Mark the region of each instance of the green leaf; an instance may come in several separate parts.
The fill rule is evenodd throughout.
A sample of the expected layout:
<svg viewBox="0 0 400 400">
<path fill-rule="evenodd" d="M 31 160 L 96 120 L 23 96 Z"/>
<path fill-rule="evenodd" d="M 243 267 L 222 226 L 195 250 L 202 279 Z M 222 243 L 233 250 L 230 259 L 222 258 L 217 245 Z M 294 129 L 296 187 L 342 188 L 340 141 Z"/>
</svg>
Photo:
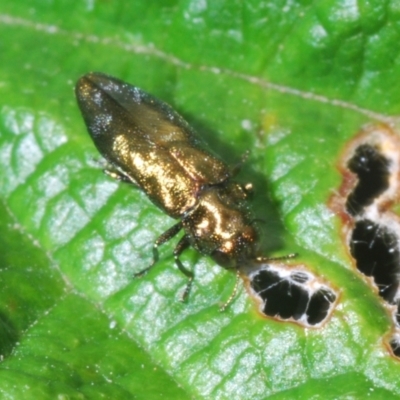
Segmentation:
<svg viewBox="0 0 400 400">
<path fill-rule="evenodd" d="M 376 120 L 394 122 L 400 104 L 398 48 L 400 6 L 391 1 L 242 1 L 170 0 L 161 2 L 47 1 L 23 0 L 0 5 L 0 97 L 0 240 L 1 244 L 0 345 L 0 393 L 5 399 L 56 398 L 180 398 L 250 399 L 326 398 L 397 398 L 400 394 L 400 363 L 391 357 L 383 342 L 392 325 L 383 303 L 353 267 L 340 236 L 340 223 L 326 205 L 331 193 L 339 188 L 341 178 L 336 166 L 342 147 L 365 124 Z M 73 87 L 78 77 L 91 70 L 106 72 L 136 85 L 173 105 L 228 163 L 235 164 L 247 149 L 251 154 L 239 177 L 254 182 L 256 210 L 266 224 L 265 252 L 270 255 L 300 252 L 300 260 L 340 292 L 340 300 L 332 317 L 324 327 L 312 330 L 259 317 L 244 288 L 226 312 L 217 311 L 233 289 L 235 276 L 189 250 L 182 260 L 195 269 L 196 279 L 188 304 L 178 302 L 186 281 L 173 265 L 173 243 L 163 246 L 159 263 L 145 278 L 132 280 L 133 273 L 150 265 L 152 242 L 174 222 L 155 208 L 141 192 L 102 175 L 98 155 L 86 131 L 74 98 Z"/>
</svg>

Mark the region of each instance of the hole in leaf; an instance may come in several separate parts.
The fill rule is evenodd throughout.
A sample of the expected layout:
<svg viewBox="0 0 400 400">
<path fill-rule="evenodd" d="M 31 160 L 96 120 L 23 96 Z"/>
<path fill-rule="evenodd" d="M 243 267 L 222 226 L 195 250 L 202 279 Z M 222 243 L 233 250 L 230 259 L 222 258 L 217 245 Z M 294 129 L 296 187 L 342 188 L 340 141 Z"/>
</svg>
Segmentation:
<svg viewBox="0 0 400 400">
<path fill-rule="evenodd" d="M 366 219 L 357 222 L 351 236 L 350 245 L 351 254 L 356 261 L 356 265 L 359 270 L 366 275 L 372 277 L 378 287 L 379 295 L 389 303 L 394 304 L 399 284 L 400 258 L 397 235 L 386 227 L 378 224 L 370 220 Z"/>
<path fill-rule="evenodd" d="M 336 296 L 330 291 L 326 290 L 326 288 L 322 288 L 315 292 L 312 296 L 309 303 L 307 311 L 307 320 L 311 325 L 315 325 L 321 323 L 326 317 L 329 311 L 331 306 L 334 302 L 336 300 Z"/>
<path fill-rule="evenodd" d="M 389 187 L 389 173 L 390 161 L 379 152 L 377 147 L 369 144 L 361 144 L 355 151 L 353 157 L 349 160 L 348 165 L 349 170 L 358 175 L 358 182 L 354 190 L 349 196 L 346 202 L 346 209 L 349 214 L 353 216 L 360 214 L 366 206 L 371 205 L 375 199 Z"/>
<path fill-rule="evenodd" d="M 284 320 L 292 320 L 307 326 L 319 326 L 328 316 L 332 310 L 337 297 L 335 293 L 327 286 L 320 283 L 311 273 L 299 270 L 294 270 L 284 265 L 264 265 L 249 274 L 249 284 L 251 293 L 257 298 L 260 304 L 260 312 L 264 315 Z"/>
<path fill-rule="evenodd" d="M 386 308 L 390 311 L 394 325 L 391 336 L 386 342 L 389 346 L 393 355 L 400 358 L 400 223 L 399 216 L 392 212 L 390 208 L 394 202 L 398 202 L 399 196 L 400 168 L 400 146 L 399 133 L 387 125 L 379 124 L 364 127 L 356 137 L 350 141 L 345 150 L 339 167 L 343 175 L 343 180 L 340 190 L 330 199 L 330 205 L 333 210 L 342 217 L 347 233 L 347 243 L 358 270 L 365 275 L 371 278 L 378 290 L 379 295 L 386 303 Z"/>
<path fill-rule="evenodd" d="M 392 351 L 395 356 L 400 357 L 400 339 L 398 333 L 397 334 L 395 333 L 392 337 L 389 343 L 390 347 Z"/>
</svg>

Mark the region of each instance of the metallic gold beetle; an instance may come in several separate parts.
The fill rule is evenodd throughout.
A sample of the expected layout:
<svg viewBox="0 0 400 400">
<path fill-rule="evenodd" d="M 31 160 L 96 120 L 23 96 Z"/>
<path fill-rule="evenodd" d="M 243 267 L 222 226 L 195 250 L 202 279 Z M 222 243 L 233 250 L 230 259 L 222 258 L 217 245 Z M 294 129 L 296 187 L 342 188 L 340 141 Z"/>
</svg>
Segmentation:
<svg viewBox="0 0 400 400">
<path fill-rule="evenodd" d="M 174 250 L 175 261 L 179 269 L 188 277 L 189 281 L 183 296 L 187 297 L 193 278 L 193 273 L 187 270 L 178 258 L 187 247 L 192 246 L 202 254 L 211 256 L 222 267 L 236 271 L 238 276 L 240 270 L 251 261 L 263 262 L 271 259 L 256 256 L 258 239 L 253 217 L 248 209 L 246 189 L 232 179 L 233 172 L 228 166 L 206 149 L 186 121 L 174 111 L 171 107 L 138 88 L 105 74 L 92 72 L 80 78 L 76 86 L 76 94 L 82 114 L 95 145 L 111 166 L 110 175 L 121 180 L 133 183 L 138 186 L 147 194 L 151 201 L 171 217 L 181 220 L 160 236 L 154 244 L 154 259 L 152 265 L 136 275 L 142 275 L 150 269 L 158 259 L 157 247 L 166 242 L 183 229 L 184 234 Z M 237 286 L 227 303 L 234 297 Z"/>
</svg>

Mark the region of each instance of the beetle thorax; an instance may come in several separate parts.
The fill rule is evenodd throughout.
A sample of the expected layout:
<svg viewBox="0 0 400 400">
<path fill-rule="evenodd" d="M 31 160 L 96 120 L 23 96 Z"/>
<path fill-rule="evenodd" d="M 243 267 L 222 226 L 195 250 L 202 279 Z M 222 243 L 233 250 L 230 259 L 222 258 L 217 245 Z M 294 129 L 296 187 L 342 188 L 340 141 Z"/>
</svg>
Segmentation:
<svg viewBox="0 0 400 400">
<path fill-rule="evenodd" d="M 201 192 L 196 206 L 182 221 L 187 236 L 188 236 L 193 247 L 203 254 L 209 255 L 220 265 L 226 268 L 236 268 L 239 263 L 254 256 L 254 248 L 257 236 L 256 230 L 251 224 L 246 205 L 246 196 L 240 186 L 234 183 L 231 183 L 220 186 L 214 186 L 206 188 Z"/>
</svg>

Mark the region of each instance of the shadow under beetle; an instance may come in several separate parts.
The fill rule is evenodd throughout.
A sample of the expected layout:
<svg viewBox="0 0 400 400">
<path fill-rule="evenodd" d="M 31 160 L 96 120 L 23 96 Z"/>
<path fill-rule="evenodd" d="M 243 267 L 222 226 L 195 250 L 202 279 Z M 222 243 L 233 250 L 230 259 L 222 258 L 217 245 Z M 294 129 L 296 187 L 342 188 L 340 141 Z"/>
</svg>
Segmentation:
<svg viewBox="0 0 400 400">
<path fill-rule="evenodd" d="M 112 168 L 107 173 L 116 178 L 137 185 L 145 192 L 152 202 L 170 216 L 180 221 L 165 232 L 156 240 L 153 249 L 153 264 L 134 276 L 142 276 L 159 260 L 157 248 L 183 230 L 184 234 L 174 249 L 175 264 L 189 280 L 183 295 L 183 299 L 187 297 L 193 281 L 193 273 L 185 268 L 179 258 L 185 249 L 192 246 L 202 254 L 210 256 L 222 267 L 236 271 L 237 278 L 234 290 L 222 309 L 232 301 L 237 290 L 239 273 L 244 272 L 254 263 L 262 263 L 274 259 L 257 256 L 258 236 L 253 217 L 248 207 L 247 188 L 232 180 L 235 171 L 206 149 L 187 122 L 168 105 L 138 88 L 113 77 L 101 73 L 93 72 L 80 78 L 76 85 L 76 97 L 89 132 L 96 147 Z M 293 253 L 283 258 L 294 257 Z"/>
</svg>

